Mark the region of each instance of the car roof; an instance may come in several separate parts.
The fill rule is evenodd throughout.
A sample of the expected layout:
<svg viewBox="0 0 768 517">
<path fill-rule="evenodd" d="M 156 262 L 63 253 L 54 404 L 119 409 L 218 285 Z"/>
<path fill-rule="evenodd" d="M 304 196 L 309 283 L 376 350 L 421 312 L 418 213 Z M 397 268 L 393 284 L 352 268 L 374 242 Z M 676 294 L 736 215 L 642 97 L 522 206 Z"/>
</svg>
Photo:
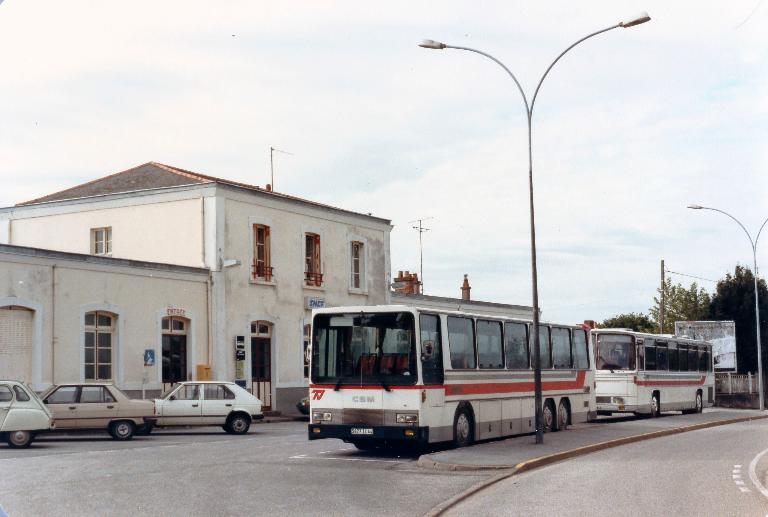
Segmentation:
<svg viewBox="0 0 768 517">
<path fill-rule="evenodd" d="M 237 384 L 231 381 L 185 381 L 178 383 L 179 385 L 192 384 L 220 384 L 237 385 Z"/>
</svg>

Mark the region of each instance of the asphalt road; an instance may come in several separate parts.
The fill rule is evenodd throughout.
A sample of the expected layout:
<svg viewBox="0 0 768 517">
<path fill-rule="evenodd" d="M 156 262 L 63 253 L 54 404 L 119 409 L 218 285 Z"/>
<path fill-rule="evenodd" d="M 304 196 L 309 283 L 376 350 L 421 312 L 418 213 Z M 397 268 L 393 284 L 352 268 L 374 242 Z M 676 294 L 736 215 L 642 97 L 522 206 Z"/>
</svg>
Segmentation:
<svg viewBox="0 0 768 517">
<path fill-rule="evenodd" d="M 758 420 L 690 432 L 619 447 L 572 459 L 510 478 L 479 492 L 450 510 L 447 515 L 536 515 L 645 516 L 765 516 L 768 512 L 768 451 L 768 421 Z"/>
<path fill-rule="evenodd" d="M 0 507 L 11 517 L 51 515 L 63 516 L 116 515 L 328 515 L 422 515 L 439 503 L 490 475 L 486 473 L 454 474 L 426 471 L 416 466 L 417 457 L 393 454 L 361 452 L 338 440 L 307 441 L 304 421 L 254 425 L 247 436 L 230 436 L 217 427 L 191 430 L 157 431 L 148 437 L 138 437 L 128 442 L 115 442 L 105 434 L 76 436 L 52 435 L 38 438 L 29 450 L 12 450 L 0 444 Z"/>
</svg>

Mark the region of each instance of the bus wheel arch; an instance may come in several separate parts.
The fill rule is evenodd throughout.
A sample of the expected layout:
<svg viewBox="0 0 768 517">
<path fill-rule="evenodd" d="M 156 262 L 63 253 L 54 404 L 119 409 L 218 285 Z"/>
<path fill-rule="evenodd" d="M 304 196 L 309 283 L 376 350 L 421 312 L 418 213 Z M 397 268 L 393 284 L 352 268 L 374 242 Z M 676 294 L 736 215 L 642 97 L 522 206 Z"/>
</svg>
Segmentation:
<svg viewBox="0 0 768 517">
<path fill-rule="evenodd" d="M 455 412 L 453 426 L 453 431 L 454 445 L 457 447 L 463 447 L 473 444 L 475 433 L 475 421 L 474 412 L 471 405 L 467 402 L 460 402 Z"/>
</svg>

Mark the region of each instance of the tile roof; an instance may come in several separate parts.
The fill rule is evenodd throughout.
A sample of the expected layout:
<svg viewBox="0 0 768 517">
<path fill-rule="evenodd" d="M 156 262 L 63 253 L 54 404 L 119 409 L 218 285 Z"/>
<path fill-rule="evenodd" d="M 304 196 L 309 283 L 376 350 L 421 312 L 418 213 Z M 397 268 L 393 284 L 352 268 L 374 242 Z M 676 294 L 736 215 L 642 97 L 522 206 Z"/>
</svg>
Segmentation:
<svg viewBox="0 0 768 517">
<path fill-rule="evenodd" d="M 316 202 L 272 191 L 257 186 L 198 173 L 172 166 L 156 162 L 148 162 L 136 167 L 94 180 L 35 199 L 16 204 L 17 207 L 22 207 L 58 201 L 73 200 L 89 197 L 187 185 L 200 184 L 219 184 L 262 193 L 284 199 L 357 215 L 361 215 L 389 223 L 389 220 L 346 210 Z"/>
</svg>

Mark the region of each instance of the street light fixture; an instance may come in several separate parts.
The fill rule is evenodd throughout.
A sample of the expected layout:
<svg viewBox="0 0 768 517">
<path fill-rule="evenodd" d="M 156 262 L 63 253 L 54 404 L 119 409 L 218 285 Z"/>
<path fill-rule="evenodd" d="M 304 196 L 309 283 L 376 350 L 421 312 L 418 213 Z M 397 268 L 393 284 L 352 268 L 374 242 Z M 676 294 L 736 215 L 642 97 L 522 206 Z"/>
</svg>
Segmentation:
<svg viewBox="0 0 768 517">
<path fill-rule="evenodd" d="M 490 59 L 502 67 L 513 80 L 522 97 L 526 109 L 528 128 L 529 193 L 532 278 L 533 319 L 534 375 L 535 407 L 536 436 L 535 443 L 543 444 L 543 417 L 541 371 L 540 364 L 539 321 L 539 311 L 537 267 L 535 233 L 534 203 L 532 165 L 532 119 L 534 105 L 539 91 L 544 80 L 554 65 L 569 51 L 580 43 L 599 34 L 621 27 L 627 28 L 644 23 L 650 20 L 650 16 L 644 12 L 636 16 L 609 27 L 590 34 L 578 40 L 560 53 L 548 67 L 538 82 L 532 98 L 530 104 L 522 87 L 513 73 L 500 61 L 491 55 L 482 51 L 467 47 L 449 45 L 438 41 L 427 39 L 423 40 L 418 46 L 429 49 L 456 49 L 477 53 Z"/>
<path fill-rule="evenodd" d="M 758 287 L 756 253 L 756 248 L 760 235 L 768 220 L 767 218 L 761 226 L 754 240 L 751 235 L 742 223 L 732 215 L 720 209 L 698 205 L 689 205 L 687 208 L 697 210 L 708 210 L 718 212 L 727 216 L 737 223 L 742 229 L 748 237 L 753 253 L 753 271 L 754 285 L 755 307 L 757 348 L 758 376 L 759 404 L 760 411 L 764 409 L 763 375 L 762 370 L 761 347 L 760 318 L 758 298 Z"/>
</svg>

